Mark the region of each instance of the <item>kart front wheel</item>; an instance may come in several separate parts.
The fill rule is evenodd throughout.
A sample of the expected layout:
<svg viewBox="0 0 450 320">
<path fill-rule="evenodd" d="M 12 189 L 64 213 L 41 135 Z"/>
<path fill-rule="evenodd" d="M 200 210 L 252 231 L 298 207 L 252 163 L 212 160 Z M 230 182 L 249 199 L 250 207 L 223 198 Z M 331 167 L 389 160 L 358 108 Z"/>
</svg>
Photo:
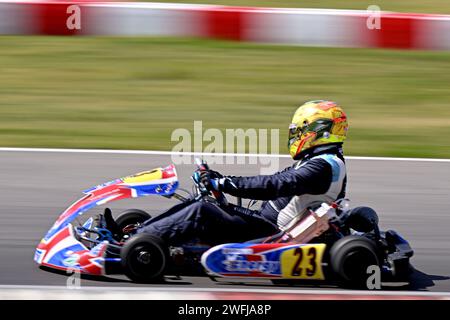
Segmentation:
<svg viewBox="0 0 450 320">
<path fill-rule="evenodd" d="M 116 222 L 120 230 L 123 230 L 126 226 L 141 223 L 151 218 L 150 214 L 142 210 L 138 209 L 128 209 L 119 214 L 119 215 L 116 220 Z"/>
<path fill-rule="evenodd" d="M 133 236 L 122 247 L 120 256 L 123 269 L 126 276 L 130 279 L 136 282 L 147 283 L 163 281 L 164 273 L 168 265 L 169 257 L 169 252 L 167 247 L 160 238 L 147 234 L 142 233 Z"/>
<path fill-rule="evenodd" d="M 339 281 L 345 286 L 363 288 L 367 285 L 367 281 L 370 275 L 367 270 L 371 266 L 380 266 L 378 250 L 376 244 L 371 240 L 365 237 L 352 235 L 339 239 L 332 247 L 330 251 L 330 260 L 331 268 L 335 275 L 337 275 Z"/>
</svg>

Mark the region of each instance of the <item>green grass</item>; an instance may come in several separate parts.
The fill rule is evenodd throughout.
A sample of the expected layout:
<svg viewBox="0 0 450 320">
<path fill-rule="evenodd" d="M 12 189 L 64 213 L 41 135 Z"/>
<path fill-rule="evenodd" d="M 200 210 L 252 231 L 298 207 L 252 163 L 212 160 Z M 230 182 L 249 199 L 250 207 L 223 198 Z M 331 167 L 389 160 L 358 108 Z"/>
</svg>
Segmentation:
<svg viewBox="0 0 450 320">
<path fill-rule="evenodd" d="M 450 158 L 450 72 L 450 53 L 389 50 L 307 48 L 182 39 L 25 37 L 0 37 L 0 146 L 35 147 L 108 148 L 171 150 L 175 143 L 170 141 L 171 133 L 175 128 L 192 128 L 194 120 L 203 120 L 204 128 L 279 128 L 281 133 L 280 152 L 285 153 L 287 126 L 296 107 L 305 100 L 325 98 L 339 101 L 347 112 L 351 124 L 346 149 L 347 154 L 358 155 L 438 157 Z"/>
<path fill-rule="evenodd" d="M 322 8 L 345 9 L 350 9 L 365 10 L 371 5 L 376 5 L 385 11 L 411 12 L 426 13 L 435 13 L 450 14 L 450 1 L 446 0 L 375 0 L 377 1 L 369 0 L 184 0 L 178 1 L 165 0 L 157 2 L 176 2 L 189 3 L 212 4 L 239 6 L 255 6 L 276 7 L 309 8 Z"/>
</svg>

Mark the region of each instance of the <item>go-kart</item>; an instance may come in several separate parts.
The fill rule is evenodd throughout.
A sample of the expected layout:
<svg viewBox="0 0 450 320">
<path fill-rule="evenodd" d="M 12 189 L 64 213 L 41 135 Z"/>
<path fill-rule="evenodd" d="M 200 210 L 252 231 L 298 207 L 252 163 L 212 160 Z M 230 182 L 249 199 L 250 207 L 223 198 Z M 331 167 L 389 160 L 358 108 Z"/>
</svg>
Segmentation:
<svg viewBox="0 0 450 320">
<path fill-rule="evenodd" d="M 331 280 L 341 285 L 364 287 L 369 276 L 377 267 L 382 279 L 390 281 L 406 281 L 410 270 L 410 261 L 413 251 L 407 241 L 393 230 L 383 232 L 378 229 L 378 216 L 370 207 L 349 208 L 349 200 L 341 199 L 333 203 L 325 203 L 315 208 L 310 208 L 285 230 L 272 236 L 243 243 L 226 243 L 218 245 L 211 245 L 194 240 L 179 247 L 172 247 L 165 244 L 163 240 L 153 235 L 135 232 L 143 222 L 152 218 L 145 211 L 134 209 L 124 211 L 115 219 L 116 231 L 106 228 L 104 219 L 91 217 L 82 223 L 78 218 L 88 210 L 112 201 L 154 195 L 177 199 L 183 202 L 210 201 L 220 206 L 228 205 L 228 199 L 220 192 L 211 193 L 199 182 L 194 181 L 194 191 L 187 196 L 176 193 L 179 185 L 175 165 L 164 167 L 107 182 L 84 191 L 85 195 L 62 213 L 37 247 L 34 259 L 40 266 L 91 275 L 125 274 L 131 280 L 137 282 L 159 282 L 167 275 L 201 274 L 213 278 L 237 278 L 242 279 L 259 278 L 270 279 L 274 283 L 294 283 L 305 280 Z M 207 164 L 196 159 L 199 169 L 208 170 Z M 111 217 L 111 211 L 106 207 L 104 217 Z"/>
</svg>

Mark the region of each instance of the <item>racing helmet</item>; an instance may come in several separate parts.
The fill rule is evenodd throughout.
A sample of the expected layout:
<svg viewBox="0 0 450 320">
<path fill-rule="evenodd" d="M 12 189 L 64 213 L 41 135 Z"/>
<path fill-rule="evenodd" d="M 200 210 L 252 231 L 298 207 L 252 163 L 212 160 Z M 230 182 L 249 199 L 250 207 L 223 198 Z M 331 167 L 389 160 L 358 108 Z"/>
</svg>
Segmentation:
<svg viewBox="0 0 450 320">
<path fill-rule="evenodd" d="M 323 100 L 315 100 L 307 102 L 298 108 L 294 114 L 292 122 L 289 126 L 288 146 L 291 157 L 295 160 L 301 159 L 305 153 L 315 147 L 328 144 L 343 143 L 346 138 L 348 127 L 347 117 L 342 108 L 335 102 Z"/>
</svg>

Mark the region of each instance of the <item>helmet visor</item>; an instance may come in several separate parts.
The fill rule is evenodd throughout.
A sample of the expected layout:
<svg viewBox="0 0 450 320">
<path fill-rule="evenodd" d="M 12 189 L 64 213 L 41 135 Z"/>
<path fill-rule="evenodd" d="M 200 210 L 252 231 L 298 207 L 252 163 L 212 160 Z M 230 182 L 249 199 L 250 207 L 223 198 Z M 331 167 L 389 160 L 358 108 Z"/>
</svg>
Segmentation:
<svg viewBox="0 0 450 320">
<path fill-rule="evenodd" d="M 290 147 L 298 138 L 300 134 L 301 136 L 302 130 L 302 128 L 298 127 L 295 123 L 291 123 L 289 126 L 288 143 L 288 147 Z"/>
</svg>

